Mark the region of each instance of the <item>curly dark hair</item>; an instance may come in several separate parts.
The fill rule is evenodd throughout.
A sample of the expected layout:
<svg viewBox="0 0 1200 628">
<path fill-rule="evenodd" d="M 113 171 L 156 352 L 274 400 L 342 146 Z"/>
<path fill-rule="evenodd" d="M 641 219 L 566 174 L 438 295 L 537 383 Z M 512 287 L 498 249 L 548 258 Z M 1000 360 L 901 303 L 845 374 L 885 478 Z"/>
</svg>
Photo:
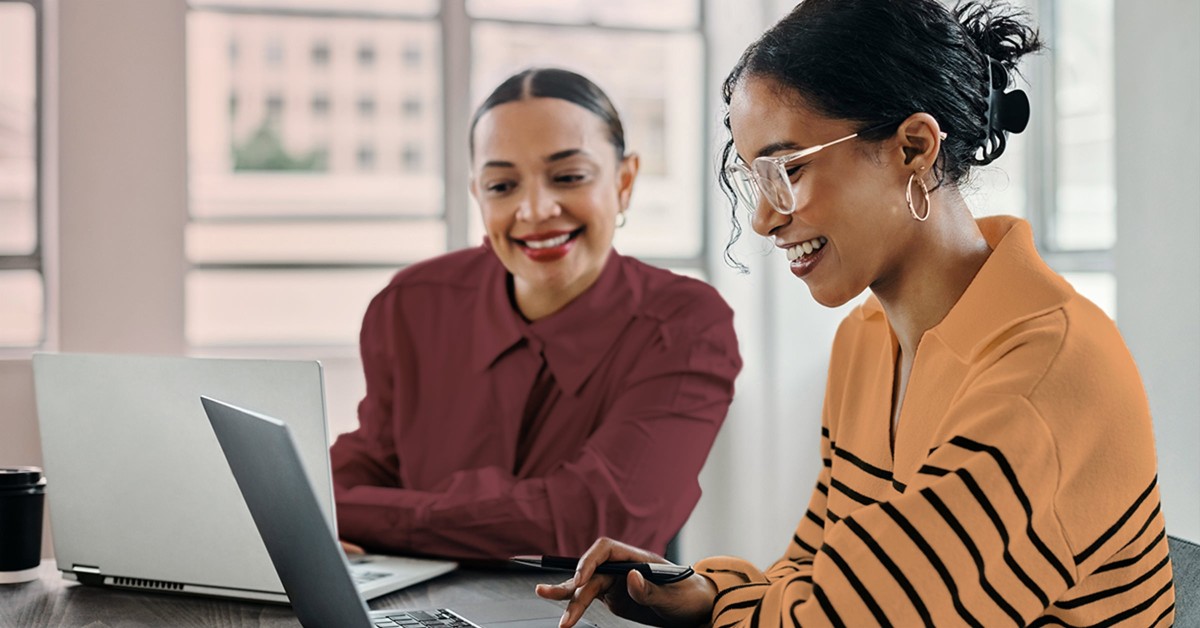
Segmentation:
<svg viewBox="0 0 1200 628">
<path fill-rule="evenodd" d="M 750 76 L 768 78 L 824 116 L 857 122 L 867 131 L 859 135 L 865 141 L 879 141 L 894 134 L 901 121 L 917 111 L 931 114 L 948 134 L 933 172 L 939 183 L 959 184 L 973 166 L 992 162 L 1004 149 L 1004 132 L 1023 130 L 1024 124 L 1001 128 L 993 112 L 995 90 L 1002 94 L 1022 56 L 1042 49 L 1044 44 L 1025 12 L 994 0 L 967 0 L 950 9 L 937 0 L 804 0 L 746 49 L 723 83 L 722 96 L 727 107 L 740 82 Z M 736 214 L 737 197 L 723 168 L 734 154 L 731 134 L 721 153 L 720 187 L 733 205 L 731 238 L 725 252 L 726 262 L 744 272 L 747 268 L 731 256 L 730 250 L 742 230 Z M 730 130 L 728 112 L 723 123 Z"/>
</svg>

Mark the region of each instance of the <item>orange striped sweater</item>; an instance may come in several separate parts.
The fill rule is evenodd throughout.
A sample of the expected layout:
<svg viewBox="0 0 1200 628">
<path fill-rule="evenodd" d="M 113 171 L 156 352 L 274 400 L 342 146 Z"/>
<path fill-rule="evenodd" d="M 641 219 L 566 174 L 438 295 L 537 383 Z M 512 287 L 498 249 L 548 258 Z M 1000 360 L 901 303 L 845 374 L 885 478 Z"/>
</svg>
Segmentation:
<svg viewBox="0 0 1200 628">
<path fill-rule="evenodd" d="M 1139 375 L 1111 319 L 1050 270 L 1037 256 L 1028 223 L 1009 217 L 991 217 L 978 222 L 994 252 L 943 321 L 925 333 L 919 344 L 896 433 L 894 453 L 889 438 L 893 367 L 898 344 L 874 296 L 844 320 L 835 339 L 824 405 L 821 450 L 824 465 L 808 508 L 783 558 L 764 572 L 735 557 L 708 558 L 695 566 L 719 588 L 712 619 L 714 628 L 797 626 L 1012 626 L 1171 625 L 1175 597 L 1156 480 L 1156 462 L 1149 408 Z"/>
</svg>

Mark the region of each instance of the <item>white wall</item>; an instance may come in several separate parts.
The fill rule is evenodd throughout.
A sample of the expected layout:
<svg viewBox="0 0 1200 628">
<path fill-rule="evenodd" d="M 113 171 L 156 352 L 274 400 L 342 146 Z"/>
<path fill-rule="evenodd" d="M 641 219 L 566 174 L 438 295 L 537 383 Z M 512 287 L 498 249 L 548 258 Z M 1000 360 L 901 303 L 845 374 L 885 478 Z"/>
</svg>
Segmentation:
<svg viewBox="0 0 1200 628">
<path fill-rule="evenodd" d="M 1116 0 L 1116 167 L 1118 236 L 1116 250 L 1119 326 L 1141 370 L 1155 418 L 1165 516 L 1169 533 L 1200 541 L 1200 288 L 1200 96 L 1200 4 L 1194 0 Z"/>
<path fill-rule="evenodd" d="M 180 353 L 183 349 L 183 229 L 186 219 L 186 150 L 183 0 L 60 0 L 58 102 L 59 208 L 57 300 L 60 323 L 58 335 L 63 350 L 156 353 Z"/>
</svg>

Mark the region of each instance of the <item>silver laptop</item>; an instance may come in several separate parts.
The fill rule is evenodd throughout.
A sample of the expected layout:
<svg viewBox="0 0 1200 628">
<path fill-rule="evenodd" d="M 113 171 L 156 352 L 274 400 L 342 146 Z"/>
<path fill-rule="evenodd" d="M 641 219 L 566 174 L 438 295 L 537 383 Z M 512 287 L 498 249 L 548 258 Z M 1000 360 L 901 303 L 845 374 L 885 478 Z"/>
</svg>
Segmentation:
<svg viewBox="0 0 1200 628">
<path fill-rule="evenodd" d="M 42 353 L 32 358 L 45 472 L 52 485 L 47 492 L 57 565 L 66 578 L 95 585 L 232 597 L 286 603 L 287 597 L 198 400 L 201 394 L 215 395 L 287 418 L 323 518 L 335 529 L 321 365 L 313 361 L 250 360 Z M 355 578 L 364 597 L 375 597 L 453 570 L 454 562 L 370 556 L 355 559 Z"/>
<path fill-rule="evenodd" d="M 371 612 L 352 586 L 349 566 L 327 519 L 322 517 L 317 497 L 289 429 L 282 421 L 205 396 L 200 399 L 224 454 L 302 625 L 308 628 L 345 627 L 468 628 L 472 626 L 495 626 L 505 628 L 557 628 L 563 609 L 535 598 L 442 609 L 419 611 L 385 610 Z"/>
</svg>

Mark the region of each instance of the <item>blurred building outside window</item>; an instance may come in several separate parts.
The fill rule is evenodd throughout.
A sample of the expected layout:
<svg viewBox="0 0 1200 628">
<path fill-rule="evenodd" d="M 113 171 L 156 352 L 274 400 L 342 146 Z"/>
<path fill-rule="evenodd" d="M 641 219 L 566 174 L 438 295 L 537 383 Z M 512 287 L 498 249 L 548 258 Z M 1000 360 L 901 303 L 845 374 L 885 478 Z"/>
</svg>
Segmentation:
<svg viewBox="0 0 1200 628">
<path fill-rule="evenodd" d="M 445 119 L 447 98 L 474 105 L 509 74 L 531 66 L 560 66 L 584 73 L 608 92 L 623 115 L 628 146 L 642 155 L 642 169 L 627 227 L 617 233 L 617 250 L 691 274 L 704 275 L 703 217 L 705 173 L 712 157 L 706 146 L 703 25 L 698 0 L 584 2 L 580 1 L 360 0 L 194 0 L 188 17 L 190 217 L 187 233 L 186 337 L 197 348 L 318 346 L 353 347 L 366 303 L 402 266 L 482 241 L 478 211 L 466 193 L 466 150 L 447 151 L 445 146 L 464 137 L 468 119 Z M 466 42 L 465 48 L 448 53 L 469 59 L 469 68 L 443 68 L 446 41 Z M 210 42 L 229 42 L 230 63 L 221 59 Z M 213 94 L 236 94 L 236 104 L 215 102 Z M 286 60 L 307 57 L 313 62 L 299 65 Z M 264 50 L 258 57 L 231 51 Z"/>
<path fill-rule="evenodd" d="M 265 0 L 193 1 L 188 23 L 190 225 L 187 229 L 187 337 L 193 346 L 352 346 L 365 302 L 402 266 L 481 241 L 478 213 L 469 201 L 446 206 L 446 198 L 466 199 L 460 187 L 468 164 L 446 160 L 448 137 L 461 137 L 466 120 L 445 120 L 446 97 L 474 104 L 509 73 L 534 65 L 566 66 L 593 78 L 612 96 L 625 120 L 629 147 L 642 155 L 642 171 L 628 225 L 616 238 L 619 251 L 704 277 L 703 212 L 712 148 L 706 145 L 704 65 L 703 16 L 698 1 L 468 0 Z M 1115 317 L 1112 51 L 1112 0 L 1025 0 L 1052 47 L 1022 66 L 1036 108 L 1030 130 L 1011 139 L 1008 155 L 975 175 L 965 191 L 976 214 L 1017 213 L 1033 222 L 1043 256 L 1081 291 Z M 45 336 L 45 287 L 42 275 L 38 149 L 38 0 L 0 0 L 0 296 L 0 347 L 37 347 Z M 464 42 L 468 69 L 441 67 L 446 41 Z"/>
</svg>

